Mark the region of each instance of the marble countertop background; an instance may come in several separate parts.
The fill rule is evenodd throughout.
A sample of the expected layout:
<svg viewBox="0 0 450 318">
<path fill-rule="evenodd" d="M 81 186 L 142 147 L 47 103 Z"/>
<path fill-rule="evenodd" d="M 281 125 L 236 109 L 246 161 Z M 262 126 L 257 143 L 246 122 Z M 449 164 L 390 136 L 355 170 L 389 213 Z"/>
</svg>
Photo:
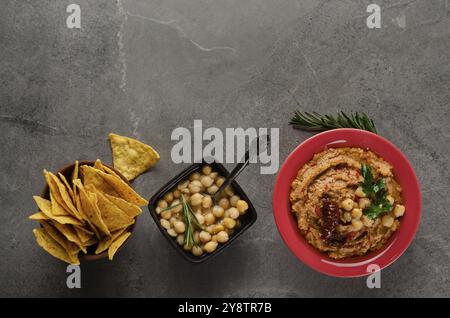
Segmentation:
<svg viewBox="0 0 450 318">
<path fill-rule="evenodd" d="M 183 296 L 286 297 L 347 296 L 351 297 L 450 296 L 449 276 L 450 268 L 450 177 L 448 165 L 450 148 L 450 0 L 372 0 L 382 8 L 382 29 L 369 30 L 366 25 L 366 6 L 373 1 L 335 0 L 190 0 L 100 0 L 59 0 L 21 1 L 3 0 L 0 9 L 0 178 L 0 296 Z M 36 210 L 31 196 L 40 192 L 44 184 L 41 169 L 55 170 L 76 159 L 96 159 L 112 162 L 107 136 L 110 131 L 138 138 L 152 145 L 160 152 L 162 159 L 156 168 L 136 180 L 135 188 L 149 198 L 182 167 L 170 161 L 171 131 L 178 126 L 191 127 L 194 119 L 201 119 L 207 127 L 280 127 L 280 161 L 311 134 L 294 130 L 287 123 L 299 104 L 305 110 L 324 112 L 365 111 L 373 117 L 381 134 L 400 147 L 411 161 L 420 180 L 423 193 L 423 214 L 420 228 L 411 246 L 399 260 L 382 272 L 382 289 L 368 289 L 364 278 L 336 279 L 314 272 L 296 259 L 282 242 L 273 220 L 271 205 L 271 191 L 275 175 L 259 176 L 257 167 L 251 167 L 238 180 L 258 209 L 258 222 L 223 254 L 202 265 L 188 265 L 162 237 L 148 213 L 140 217 L 133 237 L 112 263 L 106 261 L 82 264 L 82 289 L 71 290 L 66 287 L 65 265 L 48 256 L 35 243 L 32 231 L 35 224 L 25 218 Z M 75 2 L 81 6 L 81 30 L 66 28 L 66 5 Z"/>
</svg>

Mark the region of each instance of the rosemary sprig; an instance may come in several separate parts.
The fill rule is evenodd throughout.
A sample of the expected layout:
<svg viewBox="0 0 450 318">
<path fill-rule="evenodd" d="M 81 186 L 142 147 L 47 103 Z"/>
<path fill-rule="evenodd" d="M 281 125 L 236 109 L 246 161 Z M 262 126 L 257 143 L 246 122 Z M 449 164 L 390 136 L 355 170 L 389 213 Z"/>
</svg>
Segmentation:
<svg viewBox="0 0 450 318">
<path fill-rule="evenodd" d="M 336 115 L 322 115 L 316 112 L 304 112 L 296 111 L 290 122 L 290 123 L 294 128 L 311 131 L 322 131 L 339 128 L 353 128 L 370 131 L 370 132 L 377 133 L 377 131 L 373 120 L 369 118 L 367 114 L 358 112 L 347 114 L 343 112 L 340 112 Z"/>
<path fill-rule="evenodd" d="M 184 235 L 184 245 L 190 248 L 197 245 L 197 244 L 194 239 L 194 234 L 195 228 L 200 229 L 201 229 L 201 226 L 198 221 L 190 205 L 187 201 L 183 195 L 182 194 L 183 216 L 184 222 L 186 227 Z"/>
</svg>

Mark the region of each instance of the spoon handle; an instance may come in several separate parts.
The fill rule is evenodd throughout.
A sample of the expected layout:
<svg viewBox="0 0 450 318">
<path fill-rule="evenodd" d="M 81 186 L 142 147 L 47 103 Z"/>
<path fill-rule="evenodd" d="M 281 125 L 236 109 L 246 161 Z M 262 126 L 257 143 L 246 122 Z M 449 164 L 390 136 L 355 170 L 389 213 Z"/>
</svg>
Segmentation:
<svg viewBox="0 0 450 318">
<path fill-rule="evenodd" d="M 264 152 L 267 146 L 270 141 L 270 135 L 265 135 L 261 138 L 266 138 L 266 142 L 260 149 L 259 138 L 261 137 L 258 137 L 253 141 L 249 148 L 244 155 L 243 160 L 237 164 L 219 188 L 212 198 L 215 203 L 221 192 L 232 183 L 239 174 L 247 167 L 250 162 L 251 156 L 250 151 L 256 146 L 256 153 L 252 154 L 258 156 L 260 152 Z M 253 143 L 257 143 L 255 145 Z"/>
</svg>

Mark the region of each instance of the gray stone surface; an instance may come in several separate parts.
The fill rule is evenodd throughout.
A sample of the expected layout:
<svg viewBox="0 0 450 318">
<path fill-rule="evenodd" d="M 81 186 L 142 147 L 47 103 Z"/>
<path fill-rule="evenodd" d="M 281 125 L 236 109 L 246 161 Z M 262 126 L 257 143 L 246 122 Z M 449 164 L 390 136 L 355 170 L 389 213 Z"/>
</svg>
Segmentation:
<svg viewBox="0 0 450 318">
<path fill-rule="evenodd" d="M 308 296 L 445 296 L 449 296 L 450 251 L 449 247 L 450 209 L 448 158 L 450 154 L 450 2 L 442 0 L 376 0 L 382 6 L 382 29 L 370 31 L 365 25 L 367 1 L 333 0 L 266 0 L 200 1 L 167 0 L 161 1 L 121 0 L 115 1 L 61 0 L 21 1 L 3 0 L 0 9 L 0 142 L 2 159 L 0 163 L 0 296 Z M 251 167 L 238 179 L 258 209 L 259 221 L 229 250 L 209 262 L 196 266 L 185 263 L 165 241 L 147 212 L 140 217 L 133 238 L 112 263 L 105 261 L 82 264 L 82 290 L 68 290 L 65 284 L 65 265 L 48 256 L 35 243 L 32 230 L 36 225 L 25 218 L 36 210 L 31 196 L 40 192 L 44 184 L 41 172 L 43 168 L 55 170 L 76 159 L 101 159 L 112 162 L 106 135 L 111 131 L 143 139 L 160 151 L 162 159 L 156 168 L 136 181 L 137 190 L 149 197 L 183 166 L 177 166 L 170 161 L 171 131 L 178 126 L 192 126 L 194 119 L 203 119 L 205 126 L 280 127 L 280 160 L 311 134 L 290 129 L 287 123 L 298 103 L 306 110 L 334 112 L 340 109 L 366 111 L 374 118 L 381 133 L 401 148 L 415 167 L 423 192 L 423 214 L 421 226 L 413 243 L 404 255 L 382 273 L 382 289 L 368 290 L 363 279 L 336 279 L 314 272 L 296 259 L 283 244 L 274 223 L 271 206 L 271 194 L 275 176 L 259 176 L 257 167 Z M 82 7 L 82 29 L 73 31 L 66 27 L 66 6 L 74 1 Z"/>
</svg>

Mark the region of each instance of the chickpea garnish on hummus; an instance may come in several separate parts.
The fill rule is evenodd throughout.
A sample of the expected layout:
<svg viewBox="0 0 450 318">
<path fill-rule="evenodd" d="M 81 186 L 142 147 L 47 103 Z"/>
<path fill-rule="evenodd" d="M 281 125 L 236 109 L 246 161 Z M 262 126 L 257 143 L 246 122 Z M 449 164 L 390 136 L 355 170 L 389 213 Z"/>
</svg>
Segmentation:
<svg viewBox="0 0 450 318">
<path fill-rule="evenodd" d="M 371 151 L 353 147 L 331 148 L 317 154 L 299 170 L 296 178 L 293 182 L 290 197 L 293 212 L 297 218 L 299 230 L 310 244 L 334 259 L 341 259 L 363 255 L 370 251 L 375 251 L 383 247 L 400 225 L 400 218 L 405 212 L 401 194 L 402 189 L 394 178 L 392 165 Z"/>
</svg>

